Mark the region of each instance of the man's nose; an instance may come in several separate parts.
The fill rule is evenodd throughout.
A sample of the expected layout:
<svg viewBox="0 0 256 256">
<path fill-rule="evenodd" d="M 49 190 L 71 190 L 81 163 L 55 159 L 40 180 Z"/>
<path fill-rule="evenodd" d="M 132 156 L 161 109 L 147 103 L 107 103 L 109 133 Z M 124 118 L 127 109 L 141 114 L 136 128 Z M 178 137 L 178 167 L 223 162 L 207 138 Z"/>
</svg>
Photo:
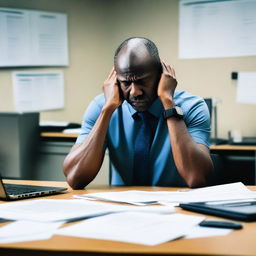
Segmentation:
<svg viewBox="0 0 256 256">
<path fill-rule="evenodd" d="M 130 95 L 134 97 L 137 97 L 143 94 L 142 90 L 135 84 L 133 83 L 132 82 L 131 87 Z"/>
</svg>

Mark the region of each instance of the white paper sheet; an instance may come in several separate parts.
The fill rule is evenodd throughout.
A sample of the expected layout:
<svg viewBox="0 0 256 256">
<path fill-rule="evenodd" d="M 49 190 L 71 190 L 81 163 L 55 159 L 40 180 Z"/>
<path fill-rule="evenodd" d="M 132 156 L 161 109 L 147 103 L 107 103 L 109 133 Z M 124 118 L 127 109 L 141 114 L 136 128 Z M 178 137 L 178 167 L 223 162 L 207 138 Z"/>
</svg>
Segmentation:
<svg viewBox="0 0 256 256">
<path fill-rule="evenodd" d="M 234 183 L 214 186 L 196 189 L 190 189 L 173 192 L 167 191 L 135 191 L 137 190 L 130 191 L 112 192 L 92 193 L 88 194 L 78 195 L 76 197 L 87 199 L 94 199 L 133 204 L 156 204 L 157 202 L 165 204 L 171 204 L 189 202 L 219 201 L 228 200 L 248 199 L 252 198 L 256 198 L 256 192 L 251 191 L 244 186 L 241 182 Z"/>
<path fill-rule="evenodd" d="M 195 226 L 205 218 L 201 217 L 180 214 L 164 215 L 129 212 L 121 213 L 112 214 L 91 219 L 57 230 L 56 234 L 88 238 L 98 239 L 119 241 L 123 242 L 141 244 L 151 246 L 170 241 L 184 236 Z"/>
<path fill-rule="evenodd" d="M 54 72 L 13 72 L 12 76 L 13 80 L 13 90 L 15 107 L 16 111 L 23 112 L 27 112 L 47 110 L 54 109 L 59 109 L 64 107 L 64 79 L 62 71 L 56 71 Z"/>
<path fill-rule="evenodd" d="M 0 44 L 0 67 L 23 66 L 52 66 L 56 65 L 60 66 L 64 66 L 68 65 L 68 51 L 67 28 L 67 15 L 62 13 L 58 13 L 34 10 L 7 8 L 0 8 L 0 33 L 1 37 Z"/>
<path fill-rule="evenodd" d="M 192 238 L 200 238 L 216 236 L 222 236 L 227 235 L 233 231 L 233 229 L 216 228 L 210 227 L 212 228 L 207 227 L 195 226 L 190 230 L 188 234 L 186 234 L 185 238 L 191 239 Z"/>
<path fill-rule="evenodd" d="M 237 102 L 247 104 L 256 104 L 256 72 L 240 72 L 238 73 L 237 92 L 237 99 L 236 97 Z"/>
<path fill-rule="evenodd" d="M 174 208 L 166 206 L 142 207 L 136 207 L 119 205 L 115 205 L 107 203 L 92 202 L 81 200 L 66 200 L 62 199 L 58 200 L 52 199 L 39 199 L 37 200 L 28 201 L 20 202 L 13 202 L 2 204 L 0 206 L 0 217 L 13 220 L 29 220 L 46 222 L 53 221 L 75 220 L 77 219 L 93 217 L 100 215 L 114 212 L 137 211 L 152 213 L 152 212 L 164 214 L 174 213 Z"/>
<path fill-rule="evenodd" d="M 29 241 L 42 240 L 49 239 L 64 222 L 44 223 L 40 222 L 28 221 L 16 221 L 14 222 L 6 225 L 0 228 L 0 243 L 9 243 L 20 242 Z"/>
<path fill-rule="evenodd" d="M 247 56 L 256 55 L 256 17 L 255 13 L 256 9 L 256 0 L 250 0 L 222 1 L 224 0 L 208 1 L 181 0 L 179 8 L 179 58 L 209 58 L 224 57 Z"/>
</svg>

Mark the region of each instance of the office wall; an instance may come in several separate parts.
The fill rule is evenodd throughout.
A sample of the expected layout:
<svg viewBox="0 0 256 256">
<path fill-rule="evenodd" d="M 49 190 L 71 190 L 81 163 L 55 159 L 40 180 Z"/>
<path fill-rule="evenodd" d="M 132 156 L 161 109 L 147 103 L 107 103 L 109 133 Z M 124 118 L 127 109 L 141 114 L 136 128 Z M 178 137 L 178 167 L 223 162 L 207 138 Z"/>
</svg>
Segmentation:
<svg viewBox="0 0 256 256">
<path fill-rule="evenodd" d="M 226 137 L 229 129 L 240 129 L 244 136 L 256 136 L 256 106 L 236 103 L 236 82 L 231 80 L 230 76 L 232 71 L 256 71 L 256 57 L 204 59 L 182 60 L 178 59 L 178 0 L 34 0 L 0 0 L 0 6 L 67 12 L 69 21 L 69 44 L 70 66 L 62 69 L 65 75 L 65 108 L 61 110 L 43 112 L 40 118 L 44 120 L 63 120 L 80 122 L 84 109 L 95 95 L 101 92 L 102 84 L 112 65 L 113 52 L 120 42 L 130 36 L 144 36 L 153 40 L 157 45 L 162 59 L 174 66 L 179 84 L 178 87 L 204 97 L 215 97 L 223 100 L 218 106 L 218 132 L 221 137 Z M 12 101 L 11 69 L 1 69 L 0 74 L 0 110 L 10 111 L 14 109 Z M 60 68 L 47 68 L 46 70 L 56 70 Z"/>
</svg>

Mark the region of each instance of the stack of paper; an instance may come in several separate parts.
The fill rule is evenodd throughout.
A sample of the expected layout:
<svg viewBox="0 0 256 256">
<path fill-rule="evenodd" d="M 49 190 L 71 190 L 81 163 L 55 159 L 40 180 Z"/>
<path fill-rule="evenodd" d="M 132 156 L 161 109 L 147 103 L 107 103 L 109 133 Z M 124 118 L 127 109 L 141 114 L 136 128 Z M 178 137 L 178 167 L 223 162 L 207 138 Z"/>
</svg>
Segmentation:
<svg viewBox="0 0 256 256">
<path fill-rule="evenodd" d="M 4 226 L 0 228 L 0 243 L 6 243 L 21 242 L 28 241 L 43 240 L 51 238 L 51 237 L 54 233 L 64 222 L 45 223 L 41 222 L 27 221 L 17 221 L 10 224 Z"/>
<path fill-rule="evenodd" d="M 256 193 L 247 189 L 242 183 L 233 183 L 224 185 L 195 189 L 172 192 L 168 191 L 130 191 L 99 193 L 80 195 L 75 197 L 86 199 L 95 200 L 103 200 L 133 204 L 137 206 L 125 205 L 121 205 L 99 202 L 83 200 L 70 200 L 40 199 L 36 200 L 15 202 L 0 204 L 0 218 L 4 218 L 17 221 L 8 225 L 3 226 L 0 230 L 0 239 L 1 243 L 15 242 L 50 238 L 53 233 L 64 235 L 96 239 L 101 239 L 134 243 L 152 246 L 183 237 L 188 238 L 228 234 L 231 230 L 199 227 L 198 224 L 205 218 L 191 215 L 175 214 L 175 207 L 165 206 L 147 206 L 147 205 L 159 203 L 165 204 L 185 202 L 191 202 L 210 201 L 214 203 L 225 200 L 242 200 L 256 198 Z M 65 221 L 71 221 L 86 218 L 91 218 L 70 226 L 57 230 Z"/>
<path fill-rule="evenodd" d="M 151 213 L 168 214 L 174 212 L 174 208 L 169 206 L 145 207 L 141 207 L 121 205 L 115 205 L 107 203 L 91 202 L 80 200 L 65 200 L 43 199 L 36 200 L 17 202 L 6 203 L 0 205 L 0 217 L 12 220 L 29 220 L 46 222 L 55 221 L 70 221 L 85 218 L 93 217 L 97 216 L 111 213 L 115 212 L 136 211 L 141 211 L 145 213 Z"/>
<path fill-rule="evenodd" d="M 250 191 L 242 182 L 213 186 L 209 187 L 194 189 L 183 190 L 174 192 L 166 191 L 137 191 L 135 190 L 131 191 L 112 192 L 94 193 L 79 195 L 74 196 L 77 198 L 92 200 L 100 200 L 140 205 L 156 204 L 157 203 L 163 204 L 176 203 L 176 204 L 188 202 L 220 201 L 227 200 L 233 200 L 252 199 L 256 198 L 256 192 Z"/>
<path fill-rule="evenodd" d="M 170 241 L 184 236 L 190 232 L 192 228 L 204 219 L 203 217 L 185 215 L 183 214 L 162 215 L 156 214 L 148 214 L 137 212 L 127 212 L 123 213 L 117 213 L 99 217 L 84 221 L 59 230 L 55 234 L 88 238 L 110 240 L 147 245 L 151 246 Z"/>
</svg>

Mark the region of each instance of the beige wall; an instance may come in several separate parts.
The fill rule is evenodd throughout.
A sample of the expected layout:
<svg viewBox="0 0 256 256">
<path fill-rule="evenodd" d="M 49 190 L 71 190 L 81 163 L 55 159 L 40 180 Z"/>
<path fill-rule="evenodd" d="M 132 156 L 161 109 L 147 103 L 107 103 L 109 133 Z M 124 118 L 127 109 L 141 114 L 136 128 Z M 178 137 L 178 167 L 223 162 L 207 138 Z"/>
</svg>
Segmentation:
<svg viewBox="0 0 256 256">
<path fill-rule="evenodd" d="M 219 136 L 226 137 L 229 129 L 240 129 L 244 136 L 256 136 L 256 105 L 236 104 L 236 83 L 229 78 L 232 71 L 256 71 L 256 57 L 224 58 L 212 59 L 178 60 L 178 0 L 18 0 L 0 0 L 0 7 L 12 7 L 64 12 L 68 14 L 69 30 L 69 46 L 70 66 L 65 68 L 48 68 L 43 70 L 63 70 L 65 77 L 65 108 L 61 110 L 41 112 L 41 120 L 58 120 L 80 122 L 85 108 L 96 94 L 100 93 L 102 84 L 112 65 L 113 52 L 120 42 L 130 36 L 144 36 L 153 40 L 158 46 L 161 58 L 173 65 L 176 71 L 180 89 L 184 89 L 203 97 L 217 97 L 223 101 L 218 107 Z M 0 111 L 14 111 L 12 96 L 11 70 L 25 70 L 17 68 L 13 69 L 0 69 Z"/>
</svg>

